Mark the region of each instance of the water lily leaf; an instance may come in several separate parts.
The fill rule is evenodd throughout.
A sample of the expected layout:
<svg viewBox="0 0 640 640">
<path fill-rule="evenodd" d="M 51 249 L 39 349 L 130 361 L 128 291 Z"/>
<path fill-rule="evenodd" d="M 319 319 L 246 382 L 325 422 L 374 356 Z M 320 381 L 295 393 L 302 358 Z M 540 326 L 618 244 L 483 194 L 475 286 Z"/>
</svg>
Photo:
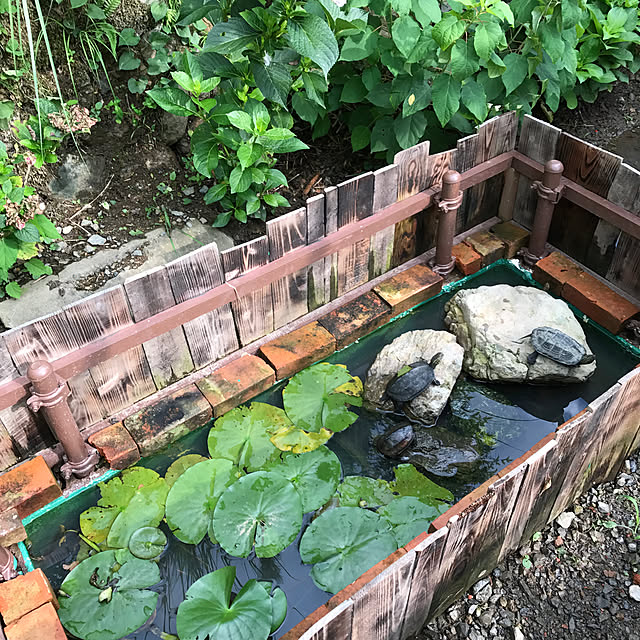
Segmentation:
<svg viewBox="0 0 640 640">
<path fill-rule="evenodd" d="M 142 527 L 133 533 L 129 540 L 129 551 L 136 557 L 141 559 L 150 560 L 159 556 L 164 550 L 167 544 L 166 534 L 156 527 Z"/>
<path fill-rule="evenodd" d="M 333 432 L 342 431 L 353 423 L 359 417 L 348 410 L 346 405 L 361 406 L 362 383 L 350 374 L 344 366 L 325 363 L 319 363 L 300 372 L 292 377 L 283 392 L 283 400 L 285 411 L 292 422 L 299 428 L 312 432 L 319 433 L 323 427 Z"/>
<path fill-rule="evenodd" d="M 310 452 L 327 442 L 332 437 L 333 433 L 325 428 L 321 429 L 319 433 L 309 432 L 298 428 L 291 423 L 288 427 L 284 427 L 277 431 L 271 438 L 271 442 L 281 451 L 290 451 L 297 454 Z"/>
<path fill-rule="evenodd" d="M 380 506 L 389 504 L 395 497 L 387 481 L 380 479 L 358 476 L 347 476 L 339 486 L 337 491 L 339 499 L 340 506 L 347 507 L 369 507 L 376 508 Z"/>
<path fill-rule="evenodd" d="M 288 546 L 296 538 L 302 523 L 302 505 L 300 497 L 291 482 L 274 472 L 258 471 L 241 478 L 227 489 L 220 498 L 215 509 L 213 525 L 215 536 L 224 550 L 236 557 L 246 557 L 255 545 L 256 556 L 264 558 L 273 557 Z"/>
<path fill-rule="evenodd" d="M 250 472 L 261 469 L 271 462 L 277 459 L 280 453 L 270 439 L 276 432 L 284 427 L 289 427 L 291 423 L 282 409 L 265 403 L 254 402 L 248 407 L 244 406 L 236 408 L 217 419 L 208 436 L 208 449 L 212 458 L 223 458 L 231 461 L 235 465 Z"/>
<path fill-rule="evenodd" d="M 109 548 L 126 548 L 133 532 L 144 526 L 157 527 L 164 517 L 165 502 L 168 490 L 165 480 L 152 470 L 140 467 L 124 470 L 121 475 L 105 483 L 100 484 L 101 498 L 98 502 L 98 506 L 89 508 L 80 515 L 80 525 L 83 535 L 96 544 L 105 542 Z"/>
<path fill-rule="evenodd" d="M 282 589 L 278 587 L 272 588 L 273 586 L 271 582 L 265 581 L 259 581 L 259 583 L 266 591 L 270 595 L 272 603 L 272 617 L 270 634 L 273 634 L 283 623 L 286 617 L 288 605 L 286 595 Z"/>
<path fill-rule="evenodd" d="M 311 452 L 300 454 L 284 454 L 282 460 L 272 464 L 268 469 L 281 475 L 291 482 L 301 497 L 303 513 L 316 510 L 326 503 L 333 495 L 339 482 L 341 473 L 341 465 L 337 456 L 324 445 Z"/>
<path fill-rule="evenodd" d="M 442 503 L 438 506 L 427 505 L 414 497 L 398 497 L 387 505 L 379 509 L 377 513 L 388 521 L 392 527 L 398 546 L 404 546 L 420 534 L 427 531 L 431 522 L 448 509 L 449 505 Z"/>
<path fill-rule="evenodd" d="M 97 554 L 85 560 L 72 570 L 62 584 L 61 589 L 68 597 L 60 598 L 59 617 L 65 628 L 75 636 L 84 640 L 119 640 L 143 625 L 155 610 L 159 594 L 145 589 L 161 581 L 157 563 L 133 557 L 127 550 L 109 550 Z"/>
<path fill-rule="evenodd" d="M 205 457 L 198 454 L 189 454 L 180 457 L 173 462 L 169 467 L 165 475 L 165 480 L 170 489 L 175 482 L 186 470 L 194 465 L 207 459 Z"/>
<path fill-rule="evenodd" d="M 452 493 L 429 479 L 421 473 L 411 464 L 401 464 L 394 469 L 395 477 L 395 481 L 390 484 L 391 490 L 401 496 L 412 496 L 417 498 L 425 504 L 433 506 L 439 506 L 442 501 L 449 502 L 453 502 L 454 497 Z"/>
<path fill-rule="evenodd" d="M 307 564 L 313 564 L 311 575 L 316 585 L 320 588 L 331 593 L 337 593 L 378 562 L 397 550 L 396 540 L 388 521 L 373 512 L 355 507 L 338 507 L 322 514 L 311 523 L 303 535 L 300 544 L 300 553 L 302 561 Z"/>
<path fill-rule="evenodd" d="M 236 570 L 234 566 L 227 566 L 217 570 L 204 576 L 195 582 L 187 591 L 185 600 L 179 606 L 177 616 L 177 630 L 180 640 L 202 640 L 213 637 L 217 640 L 266 640 L 270 634 L 272 615 L 272 603 L 268 592 L 254 579 L 248 581 L 231 603 Z"/>
<path fill-rule="evenodd" d="M 208 532 L 211 541 L 216 542 L 213 532 L 214 511 L 219 498 L 228 486 L 236 481 L 238 471 L 231 461 L 223 459 L 214 459 L 201 462 L 186 470 L 177 480 L 169 492 L 166 503 L 166 518 L 169 526 L 178 539 L 189 544 L 199 544 Z"/>
</svg>

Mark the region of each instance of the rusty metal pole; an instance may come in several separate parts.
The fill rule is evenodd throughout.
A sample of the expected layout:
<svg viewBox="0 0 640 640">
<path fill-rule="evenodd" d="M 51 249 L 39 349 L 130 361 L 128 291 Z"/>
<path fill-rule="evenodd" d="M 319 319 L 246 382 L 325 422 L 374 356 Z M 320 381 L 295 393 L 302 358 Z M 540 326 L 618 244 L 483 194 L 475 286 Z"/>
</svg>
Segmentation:
<svg viewBox="0 0 640 640">
<path fill-rule="evenodd" d="M 432 267 L 433 271 L 443 276 L 452 272 L 455 266 L 455 260 L 452 255 L 453 240 L 455 232 L 457 212 L 462 202 L 463 193 L 460 189 L 461 175 L 456 171 L 450 170 L 445 173 L 438 205 L 439 213 L 435 259 Z"/>
<path fill-rule="evenodd" d="M 550 160 L 545 164 L 542 181 L 534 181 L 531 188 L 536 190 L 538 198 L 533 227 L 528 248 L 523 250 L 522 255 L 524 261 L 528 266 L 532 266 L 543 257 L 555 206 L 561 197 L 563 188 L 561 182 L 564 165 L 559 160 Z"/>
<path fill-rule="evenodd" d="M 32 384 L 32 395 L 27 401 L 29 408 L 35 412 L 42 408 L 47 422 L 53 432 L 65 450 L 67 461 L 61 468 L 62 475 L 67 480 L 73 475 L 79 478 L 85 477 L 93 471 L 99 459 L 99 455 L 97 451 L 85 443 L 66 400 L 69 394 L 69 390 L 65 382 L 56 375 L 51 364 L 43 360 L 32 362 L 28 369 L 27 376 Z"/>
<path fill-rule="evenodd" d="M 6 581 L 17 577 L 18 573 L 15 567 L 15 559 L 12 553 L 6 547 L 0 547 L 0 580 Z"/>
</svg>

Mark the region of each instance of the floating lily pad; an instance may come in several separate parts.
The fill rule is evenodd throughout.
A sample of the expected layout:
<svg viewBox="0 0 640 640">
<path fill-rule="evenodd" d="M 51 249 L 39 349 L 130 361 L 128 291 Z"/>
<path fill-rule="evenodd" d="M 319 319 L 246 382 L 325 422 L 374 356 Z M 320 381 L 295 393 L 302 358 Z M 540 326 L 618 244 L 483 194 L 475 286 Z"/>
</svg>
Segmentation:
<svg viewBox="0 0 640 640">
<path fill-rule="evenodd" d="M 101 497 L 96 507 L 92 507 L 80 514 L 80 525 L 83 535 L 96 544 L 105 542 L 109 548 L 126 548 L 133 532 L 144 526 L 157 527 L 164 517 L 165 503 L 168 491 L 167 483 L 154 471 L 140 467 L 124 470 L 120 476 L 100 485 Z"/>
<path fill-rule="evenodd" d="M 420 534 L 427 531 L 431 522 L 450 507 L 446 503 L 438 506 L 430 506 L 413 497 L 398 497 L 387 505 L 379 509 L 377 513 L 388 521 L 391 525 L 399 547 L 404 546 Z"/>
<path fill-rule="evenodd" d="M 216 542 L 213 532 L 214 511 L 219 498 L 228 486 L 236 481 L 238 471 L 231 461 L 224 459 L 211 459 L 202 461 L 186 470 L 177 480 L 169 492 L 166 503 L 166 517 L 168 525 L 179 540 L 191 544 L 198 544 L 208 534 L 212 541 Z"/>
<path fill-rule="evenodd" d="M 451 492 L 432 481 L 420 472 L 411 464 L 401 464 L 394 469 L 395 481 L 390 483 L 391 490 L 401 496 L 412 496 L 417 498 L 424 503 L 433 506 L 439 506 L 442 501 L 453 502 L 454 497 Z"/>
<path fill-rule="evenodd" d="M 129 539 L 129 551 L 136 557 L 141 559 L 150 560 L 159 556 L 165 549 L 167 542 L 166 535 L 159 529 L 155 527 L 143 527 L 134 532 Z"/>
<path fill-rule="evenodd" d="M 360 476 L 347 476 L 339 486 L 337 490 L 340 506 L 347 507 L 365 507 L 376 508 L 380 506 L 389 504 L 395 497 L 388 482 L 384 480 Z"/>
<path fill-rule="evenodd" d="M 241 478 L 229 487 L 221 496 L 215 509 L 213 525 L 215 536 L 221 546 L 230 554 L 237 557 L 246 557 L 255 545 L 256 556 L 264 558 L 272 557 L 287 547 L 296 538 L 302 523 L 302 502 L 293 484 L 275 472 L 259 471 Z"/>
<path fill-rule="evenodd" d="M 160 572 L 156 563 L 135 558 L 126 550 L 100 552 L 85 560 L 72 570 L 62 584 L 61 589 L 68 597 L 60 597 L 59 617 L 65 628 L 75 636 L 84 640 L 119 640 L 142 626 L 156 609 L 158 594 L 146 589 L 160 581 Z"/>
<path fill-rule="evenodd" d="M 227 566 L 208 574 L 196 581 L 187 591 L 185 600 L 179 606 L 177 616 L 177 630 L 180 640 L 203 640 L 207 638 L 218 640 L 265 640 L 270 636 L 273 606 L 268 592 L 254 579 L 248 581 L 231 603 L 236 570 L 234 566 Z"/>
<path fill-rule="evenodd" d="M 271 582 L 265 581 L 259 581 L 259 583 L 266 591 L 270 595 L 272 603 L 272 617 L 270 634 L 272 634 L 280 628 L 286 617 L 288 605 L 286 595 L 283 590 L 278 587 L 274 588 Z"/>
<path fill-rule="evenodd" d="M 397 544 L 389 522 L 375 513 L 367 510 L 355 507 L 338 507 L 322 514 L 311 523 L 303 535 L 300 544 L 300 555 L 303 562 L 314 565 L 311 571 L 311 576 L 318 587 L 331 593 L 336 593 L 352 582 L 363 573 L 397 549 Z"/>
<path fill-rule="evenodd" d="M 300 429 L 291 423 L 290 425 L 279 430 L 271 437 L 271 442 L 279 449 L 283 451 L 289 451 L 295 454 L 300 454 L 310 452 L 324 444 L 332 437 L 333 433 L 325 428 L 321 429 L 319 433 L 310 432 Z"/>
<path fill-rule="evenodd" d="M 217 419 L 208 436 L 208 449 L 212 458 L 223 458 L 229 460 L 235 465 L 249 472 L 259 470 L 278 458 L 280 452 L 270 440 L 271 436 L 279 430 L 290 425 L 290 421 L 282 409 L 265 403 L 254 402 L 248 407 L 239 407 L 230 411 L 223 416 Z"/>
<path fill-rule="evenodd" d="M 284 454 L 281 462 L 273 463 L 268 470 L 282 475 L 292 483 L 298 492 L 302 501 L 303 514 L 316 510 L 326 503 L 334 493 L 340 479 L 341 467 L 338 457 L 326 447 L 322 446 L 309 453 L 299 454 Z"/>
<path fill-rule="evenodd" d="M 168 486 L 172 487 L 176 480 L 189 468 L 200 462 L 208 459 L 198 454 L 189 454 L 180 457 L 171 464 L 165 475 L 165 480 Z"/>
</svg>

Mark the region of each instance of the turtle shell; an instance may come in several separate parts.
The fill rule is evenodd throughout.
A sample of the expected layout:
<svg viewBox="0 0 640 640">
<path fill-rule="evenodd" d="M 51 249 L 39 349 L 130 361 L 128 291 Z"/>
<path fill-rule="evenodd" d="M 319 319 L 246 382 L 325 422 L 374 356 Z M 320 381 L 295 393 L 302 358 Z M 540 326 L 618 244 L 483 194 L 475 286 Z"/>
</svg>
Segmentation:
<svg viewBox="0 0 640 640">
<path fill-rule="evenodd" d="M 532 331 L 531 336 L 532 345 L 536 352 L 557 362 L 566 366 L 574 366 L 580 363 L 586 354 L 586 348 L 573 338 L 560 330 L 553 328 L 544 326 L 536 328 Z"/>
<path fill-rule="evenodd" d="M 413 367 L 406 373 L 399 377 L 392 379 L 388 386 L 386 391 L 389 398 L 396 402 L 409 402 L 421 393 L 427 387 L 433 383 L 435 379 L 434 368 L 425 362 Z"/>
</svg>

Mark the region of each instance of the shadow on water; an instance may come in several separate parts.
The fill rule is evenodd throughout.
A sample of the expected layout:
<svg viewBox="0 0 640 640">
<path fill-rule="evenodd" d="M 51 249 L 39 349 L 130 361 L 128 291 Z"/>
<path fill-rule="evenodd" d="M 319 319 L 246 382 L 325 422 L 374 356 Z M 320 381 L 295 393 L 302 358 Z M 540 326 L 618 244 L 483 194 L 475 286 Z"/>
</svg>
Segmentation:
<svg viewBox="0 0 640 640">
<path fill-rule="evenodd" d="M 566 386 L 489 385 L 460 378 L 448 406 L 439 419 L 434 433 L 447 433 L 466 442 L 472 438 L 482 456 L 466 471 L 461 470 L 452 477 L 430 476 L 435 481 L 451 490 L 458 499 L 526 451 L 565 420 L 567 415 L 573 415 L 615 383 L 617 379 L 640 362 L 640 357 L 607 334 L 588 323 L 583 324 L 588 343 L 597 357 L 598 369 L 588 382 Z M 160 596 L 155 616 L 144 627 L 128 637 L 133 640 L 160 640 L 160 631 L 175 634 L 176 611 L 187 589 L 195 580 L 220 567 L 232 564 L 237 567 L 237 587 L 254 577 L 272 581 L 283 589 L 288 596 L 289 610 L 285 622 L 274 638 L 278 638 L 327 600 L 329 595 L 316 587 L 309 575 L 310 567 L 302 564 L 297 550 L 300 537 L 274 559 L 233 558 L 207 540 L 196 546 L 184 544 L 169 534 L 170 545 L 159 561 L 162 581 L 156 589 Z M 96 503 L 99 496 L 97 487 L 75 496 L 56 509 L 37 518 L 28 527 L 34 565 L 42 568 L 57 589 L 67 573 L 63 565 L 73 562 L 79 548 L 79 537 L 70 531 L 77 529 L 79 513 Z M 364 475 L 391 480 L 396 462 L 381 455 L 374 445 L 374 439 L 388 429 L 393 416 L 358 409 L 359 419 L 349 429 L 335 435 L 327 445 L 340 457 L 344 475 Z M 347 365 L 350 372 L 363 378 L 381 348 L 405 332 L 418 329 L 443 329 L 444 305 L 453 293 L 444 293 L 410 313 L 397 319 L 356 343 L 333 355 L 328 361 Z M 209 428 L 205 427 L 187 436 L 163 453 L 144 460 L 143 465 L 164 473 L 173 460 L 186 453 L 207 453 L 206 441 Z M 465 283 L 465 288 L 496 284 L 529 284 L 517 270 L 505 263 L 488 269 Z M 255 399 L 282 406 L 281 393 L 285 383 L 279 383 Z"/>
</svg>

